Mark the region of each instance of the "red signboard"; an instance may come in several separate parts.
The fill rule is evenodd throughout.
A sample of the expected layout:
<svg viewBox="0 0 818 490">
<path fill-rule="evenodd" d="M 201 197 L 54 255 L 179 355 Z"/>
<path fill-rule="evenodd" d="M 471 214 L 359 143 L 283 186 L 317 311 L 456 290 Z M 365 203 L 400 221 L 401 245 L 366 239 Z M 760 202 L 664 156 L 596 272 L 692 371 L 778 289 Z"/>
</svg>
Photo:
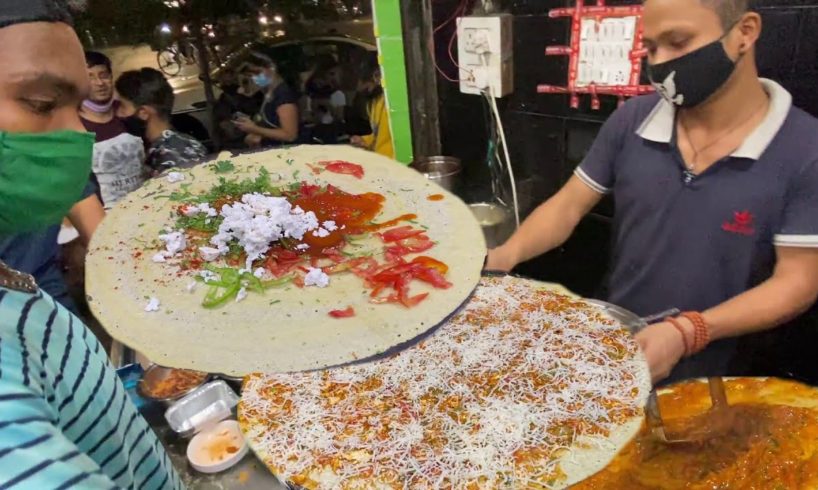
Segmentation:
<svg viewBox="0 0 818 490">
<path fill-rule="evenodd" d="M 641 72 L 641 59 L 647 54 L 642 45 L 642 5 L 608 7 L 604 5 L 604 0 L 597 0 L 596 6 L 585 6 L 583 0 L 577 0 L 575 7 L 554 9 L 549 12 L 549 17 L 572 17 L 570 46 L 548 46 L 545 51 L 546 55 L 569 55 L 568 80 L 566 86 L 538 85 L 538 93 L 551 93 L 570 94 L 570 107 L 579 108 L 579 94 L 591 94 L 591 108 L 595 110 L 600 108 L 599 95 L 616 95 L 622 104 L 625 98 L 652 92 L 653 86 L 639 84 Z"/>
</svg>

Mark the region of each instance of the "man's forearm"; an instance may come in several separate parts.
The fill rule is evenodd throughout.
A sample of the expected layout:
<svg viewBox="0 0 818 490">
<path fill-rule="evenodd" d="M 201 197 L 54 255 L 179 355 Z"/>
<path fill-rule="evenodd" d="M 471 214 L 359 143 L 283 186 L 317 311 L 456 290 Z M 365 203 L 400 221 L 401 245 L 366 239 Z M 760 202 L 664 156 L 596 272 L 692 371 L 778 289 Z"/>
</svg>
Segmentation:
<svg viewBox="0 0 818 490">
<path fill-rule="evenodd" d="M 582 218 L 598 203 L 602 196 L 573 175 L 558 193 L 537 208 L 525 221 L 511 238 L 502 246 L 498 250 L 504 266 L 510 267 L 546 252 L 560 245 L 566 241 Z"/>
<path fill-rule="evenodd" d="M 515 264 L 528 260 L 559 246 L 567 240 L 581 217 L 565 216 L 561 208 L 552 199 L 542 204 L 522 223 L 520 227 L 502 247 L 514 260 Z"/>
<path fill-rule="evenodd" d="M 91 195 L 73 206 L 68 214 L 69 219 L 79 234 L 83 244 L 87 246 L 89 244 L 91 237 L 99 224 L 105 216 L 105 211 L 96 195 Z"/>
<path fill-rule="evenodd" d="M 805 287 L 797 282 L 787 278 L 774 276 L 758 286 L 743 293 L 704 312 L 703 316 L 710 329 L 712 339 L 738 336 L 775 327 L 794 318 L 808 309 L 815 300 L 815 295 L 810 287 Z"/>
</svg>

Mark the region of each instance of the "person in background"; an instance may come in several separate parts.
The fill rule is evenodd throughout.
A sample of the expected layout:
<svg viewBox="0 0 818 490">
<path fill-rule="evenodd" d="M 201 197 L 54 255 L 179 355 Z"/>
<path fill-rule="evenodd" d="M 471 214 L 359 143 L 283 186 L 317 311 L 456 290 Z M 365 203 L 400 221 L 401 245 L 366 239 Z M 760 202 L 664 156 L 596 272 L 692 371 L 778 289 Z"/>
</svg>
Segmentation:
<svg viewBox="0 0 818 490">
<path fill-rule="evenodd" d="M 80 117 L 86 130 L 95 134 L 96 138 L 92 167 L 93 174 L 99 187 L 99 195 L 105 207 L 109 208 L 132 191 L 140 187 L 147 177 L 144 146 L 140 138 L 129 133 L 121 120 L 116 117 L 111 62 L 109 58 L 100 52 L 88 51 L 85 56 L 91 88 L 91 92 L 80 108 Z"/>
<path fill-rule="evenodd" d="M 232 121 L 243 115 L 248 116 L 258 113 L 264 100 L 264 96 L 258 88 L 252 82 L 251 75 L 241 66 L 237 72 L 225 71 L 220 78 L 220 87 L 222 91 L 216 104 L 214 111 L 218 129 L 221 133 L 223 147 L 227 149 L 236 149 L 244 147 L 246 134 L 239 130 Z"/>
<path fill-rule="evenodd" d="M 760 14 L 748 10 L 748 0 L 646 0 L 642 20 L 649 75 L 658 93 L 631 99 L 610 116 L 573 176 L 555 195 L 537 208 L 506 243 L 489 251 L 486 269 L 505 270 L 563 244 L 584 216 L 608 193 L 615 195 L 614 248 L 607 300 L 643 316 L 675 307 L 686 313 L 649 326 L 636 334 L 655 380 L 745 374 L 753 358 L 740 355 L 738 338 L 775 327 L 800 315 L 815 303 L 818 293 L 818 145 L 818 120 L 793 106 L 791 96 L 781 85 L 758 76 L 755 54 L 762 26 Z"/>
<path fill-rule="evenodd" d="M 96 338 L 80 321 L 39 287 L 34 278 L 0 261 L 0 474 L 0 489 L 86 489 L 137 488 L 143 490 L 167 490 L 184 488 L 163 447 L 134 406 Z M 59 222 L 79 198 L 91 170 L 94 136 L 84 131 L 77 109 L 90 91 L 82 47 L 70 24 L 70 14 L 58 0 L 3 0 L 0 4 L 0 118 L 0 237 L 48 227 Z"/>
<path fill-rule="evenodd" d="M 358 88 L 358 96 L 364 99 L 367 113 L 372 132 L 368 135 L 352 136 L 350 140 L 351 144 L 391 158 L 395 157 L 386 102 L 381 82 L 381 71 L 376 61 L 371 60 L 362 70 Z"/>
<path fill-rule="evenodd" d="M 160 71 L 149 68 L 123 72 L 116 81 L 115 86 L 120 102 L 116 113 L 130 133 L 144 138 L 149 144 L 146 163 L 155 175 L 168 168 L 180 166 L 185 167 L 201 162 L 207 154 L 205 146 L 194 138 L 174 130 L 170 122 L 174 101 L 173 89 Z"/>
<path fill-rule="evenodd" d="M 261 53 L 252 53 L 247 68 L 252 75 L 252 82 L 264 92 L 264 100 L 260 110 L 255 119 L 247 118 L 239 118 L 233 122 L 238 129 L 247 134 L 245 142 L 251 147 L 267 147 L 278 146 L 297 142 L 301 133 L 299 119 L 297 94 L 292 90 L 278 71 L 276 65 L 271 58 Z"/>
<path fill-rule="evenodd" d="M 341 89 L 341 67 L 334 58 L 330 58 L 326 63 L 318 67 L 306 84 L 306 90 L 311 99 L 310 106 L 316 112 L 315 123 L 330 124 L 343 121 L 344 117 L 344 110 L 347 105 L 346 95 Z"/>
</svg>

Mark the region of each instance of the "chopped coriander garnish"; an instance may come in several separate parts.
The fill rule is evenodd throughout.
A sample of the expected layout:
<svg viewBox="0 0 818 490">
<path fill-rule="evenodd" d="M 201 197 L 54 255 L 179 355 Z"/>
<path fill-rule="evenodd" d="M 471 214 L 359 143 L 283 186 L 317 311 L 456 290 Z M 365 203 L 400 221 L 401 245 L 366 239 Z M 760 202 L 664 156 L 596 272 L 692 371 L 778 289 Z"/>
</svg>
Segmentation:
<svg viewBox="0 0 818 490">
<path fill-rule="evenodd" d="M 235 169 L 235 165 L 231 161 L 227 160 L 221 160 L 209 166 L 214 172 L 218 174 L 223 173 L 227 173 L 232 171 Z"/>
</svg>

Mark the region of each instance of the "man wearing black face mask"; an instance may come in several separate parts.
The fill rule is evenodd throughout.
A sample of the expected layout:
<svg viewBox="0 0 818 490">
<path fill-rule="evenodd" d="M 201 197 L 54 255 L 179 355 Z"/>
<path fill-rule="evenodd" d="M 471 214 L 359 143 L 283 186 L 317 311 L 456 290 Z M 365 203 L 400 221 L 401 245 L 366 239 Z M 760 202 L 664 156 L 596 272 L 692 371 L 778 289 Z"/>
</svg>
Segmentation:
<svg viewBox="0 0 818 490">
<path fill-rule="evenodd" d="M 124 72 L 116 81 L 115 86 L 120 99 L 117 115 L 122 121 L 130 133 L 144 138 L 149 144 L 145 163 L 156 173 L 172 167 L 185 167 L 202 161 L 208 152 L 203 144 L 189 136 L 174 130 L 170 121 L 174 100 L 173 90 L 160 71 L 148 68 L 137 70 Z"/>
<path fill-rule="evenodd" d="M 777 83 L 758 78 L 753 49 L 762 28 L 759 14 L 747 11 L 747 0 L 647 0 L 644 5 L 643 24 L 651 78 L 659 93 L 631 100 L 609 118 L 588 154 L 563 189 L 536 210 L 506 243 L 489 253 L 487 268 L 504 270 L 564 243 L 582 217 L 609 191 L 616 195 L 613 266 L 609 279 L 609 300 L 644 316 L 675 307 L 686 313 L 648 327 L 637 335 L 656 382 L 672 373 L 671 378 L 727 374 L 744 369 L 736 355 L 736 336 L 768 329 L 794 318 L 812 305 L 818 293 L 818 121 L 791 105 L 791 95 Z"/>
</svg>

